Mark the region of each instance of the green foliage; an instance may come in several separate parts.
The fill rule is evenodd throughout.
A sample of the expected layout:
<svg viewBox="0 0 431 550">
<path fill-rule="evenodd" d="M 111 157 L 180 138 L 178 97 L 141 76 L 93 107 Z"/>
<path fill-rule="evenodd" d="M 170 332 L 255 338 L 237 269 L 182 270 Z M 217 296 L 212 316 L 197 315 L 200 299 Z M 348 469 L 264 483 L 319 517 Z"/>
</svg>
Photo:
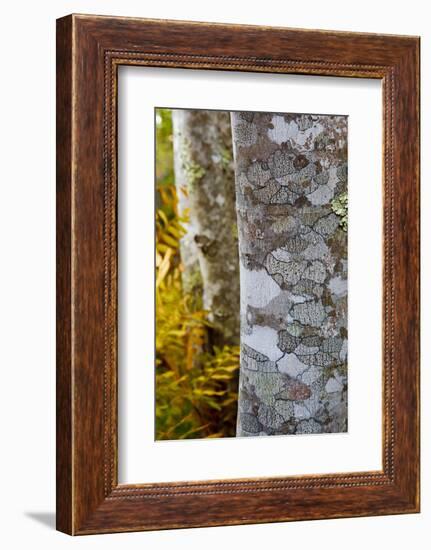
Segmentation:
<svg viewBox="0 0 431 550">
<path fill-rule="evenodd" d="M 156 337 L 156 439 L 235 436 L 235 426 L 239 356 L 239 346 L 226 346 L 222 349 L 216 348 L 208 350 L 208 336 L 212 326 L 207 320 L 207 311 L 196 308 L 196 301 L 194 295 L 183 292 L 181 276 L 181 264 L 178 252 L 179 239 L 184 233 L 183 220 L 177 218 L 169 219 L 162 210 L 158 210 L 156 216 L 156 320 L 157 324 Z M 175 200 L 174 187 L 169 194 L 165 191 L 162 196 L 167 199 Z"/>
<path fill-rule="evenodd" d="M 173 168 L 172 122 L 171 109 L 156 109 L 155 115 L 156 119 L 156 178 L 158 185 L 170 184 L 174 181 Z"/>
<path fill-rule="evenodd" d="M 160 127 L 156 132 L 159 169 L 156 173 L 158 198 L 156 213 L 156 439 L 176 439 L 235 436 L 239 359 L 239 346 L 226 346 L 221 349 L 210 345 L 212 326 L 207 320 L 208 312 L 202 309 L 202 298 L 196 296 L 196 289 L 184 289 L 182 283 L 182 267 L 178 244 L 186 231 L 187 216 L 182 218 L 178 216 L 176 190 L 172 180 L 165 177 L 172 169 L 163 167 L 163 163 L 172 164 L 172 153 L 160 145 L 159 140 L 171 142 L 169 136 L 172 131 L 169 112 L 161 115 Z"/>
<path fill-rule="evenodd" d="M 236 379 L 238 375 L 239 355 L 239 348 L 227 347 L 222 349 L 215 349 L 213 354 L 203 353 L 198 357 L 198 361 L 188 369 L 183 366 L 180 371 L 169 369 L 163 370 L 158 368 L 157 376 L 156 421 L 156 439 L 178 439 L 212 437 L 235 436 L 237 389 Z M 187 341 L 186 331 L 182 331 L 182 342 Z"/>
<path fill-rule="evenodd" d="M 341 218 L 339 224 L 342 229 L 347 232 L 348 226 L 348 196 L 347 192 L 346 192 L 339 195 L 333 199 L 331 204 L 333 212 Z"/>
</svg>

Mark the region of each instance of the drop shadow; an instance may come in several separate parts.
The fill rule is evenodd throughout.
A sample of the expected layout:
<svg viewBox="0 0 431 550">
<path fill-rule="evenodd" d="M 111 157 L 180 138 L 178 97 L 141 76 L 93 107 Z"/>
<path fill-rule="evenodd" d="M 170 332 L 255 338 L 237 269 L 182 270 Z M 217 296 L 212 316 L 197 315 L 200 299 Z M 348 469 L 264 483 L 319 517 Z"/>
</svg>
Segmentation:
<svg viewBox="0 0 431 550">
<path fill-rule="evenodd" d="M 25 516 L 32 519 L 37 522 L 51 529 L 55 529 L 56 523 L 56 517 L 54 512 L 25 512 Z"/>
</svg>

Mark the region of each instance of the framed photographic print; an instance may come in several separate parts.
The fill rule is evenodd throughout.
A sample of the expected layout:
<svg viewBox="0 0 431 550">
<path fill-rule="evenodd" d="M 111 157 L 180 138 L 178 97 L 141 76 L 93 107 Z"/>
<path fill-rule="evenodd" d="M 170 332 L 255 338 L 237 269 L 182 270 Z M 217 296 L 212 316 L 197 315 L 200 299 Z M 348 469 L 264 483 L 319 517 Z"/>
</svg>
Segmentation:
<svg viewBox="0 0 431 550">
<path fill-rule="evenodd" d="M 419 512 L 419 39 L 415 37 L 77 15 L 57 20 L 57 529 L 70 534 L 82 534 Z"/>
</svg>

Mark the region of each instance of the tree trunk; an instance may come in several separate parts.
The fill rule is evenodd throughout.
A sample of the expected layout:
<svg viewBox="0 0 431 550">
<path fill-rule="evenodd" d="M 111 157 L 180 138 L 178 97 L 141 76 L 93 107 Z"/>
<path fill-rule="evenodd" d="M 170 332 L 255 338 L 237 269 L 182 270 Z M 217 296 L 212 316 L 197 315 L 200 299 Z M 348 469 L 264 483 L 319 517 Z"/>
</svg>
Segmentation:
<svg viewBox="0 0 431 550">
<path fill-rule="evenodd" d="M 188 175 L 185 164 L 183 160 L 183 145 L 186 128 L 187 115 L 190 111 L 182 110 L 172 110 L 172 117 L 173 135 L 174 169 L 175 183 L 178 200 L 178 212 L 180 217 L 184 220 L 182 224 L 186 230 L 186 234 L 180 239 L 180 252 L 183 269 L 182 276 L 183 287 L 186 292 L 192 294 L 198 294 L 202 293 L 202 282 L 198 256 L 198 250 L 194 238 L 195 233 L 194 224 L 194 216 L 191 216 L 190 207 L 190 198 L 188 188 Z"/>
<path fill-rule="evenodd" d="M 347 120 L 344 116 L 292 115 L 261 113 L 232 113 L 240 257 L 241 303 L 241 362 L 237 436 L 339 432 L 347 431 Z"/>
<path fill-rule="evenodd" d="M 209 311 L 209 321 L 213 324 L 212 343 L 219 346 L 239 343 L 239 270 L 236 211 L 235 206 L 235 190 L 232 155 L 232 143 L 229 114 L 225 112 L 194 110 L 173 110 L 175 173 L 179 202 L 180 213 L 189 212 L 189 222 L 187 228 L 187 234 L 182 240 L 180 250 L 184 267 L 184 283 L 186 288 L 193 289 L 193 282 L 201 277 L 202 281 L 204 308 Z"/>
</svg>

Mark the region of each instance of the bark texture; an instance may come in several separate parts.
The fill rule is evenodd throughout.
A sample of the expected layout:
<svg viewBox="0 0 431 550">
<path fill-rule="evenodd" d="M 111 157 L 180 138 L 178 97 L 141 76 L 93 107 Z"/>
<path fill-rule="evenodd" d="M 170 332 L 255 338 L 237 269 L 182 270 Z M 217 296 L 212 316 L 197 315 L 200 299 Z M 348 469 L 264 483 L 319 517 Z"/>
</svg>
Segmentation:
<svg viewBox="0 0 431 550">
<path fill-rule="evenodd" d="M 241 301 L 241 360 L 237 431 L 238 436 L 338 432 L 347 431 L 347 117 L 340 116 L 252 113 L 231 113 L 234 148 L 240 257 Z"/>
<path fill-rule="evenodd" d="M 197 110 L 173 110 L 174 146 L 174 166 L 180 213 L 189 212 L 189 221 L 186 234 L 182 241 L 180 250 L 184 267 L 184 282 L 186 289 L 193 291 L 197 280 L 201 277 L 203 293 L 203 305 L 209 312 L 209 319 L 214 326 L 213 337 L 213 345 L 239 344 L 239 269 L 237 223 L 235 204 L 235 188 L 232 153 L 232 140 L 229 113 L 225 112 Z"/>
</svg>

